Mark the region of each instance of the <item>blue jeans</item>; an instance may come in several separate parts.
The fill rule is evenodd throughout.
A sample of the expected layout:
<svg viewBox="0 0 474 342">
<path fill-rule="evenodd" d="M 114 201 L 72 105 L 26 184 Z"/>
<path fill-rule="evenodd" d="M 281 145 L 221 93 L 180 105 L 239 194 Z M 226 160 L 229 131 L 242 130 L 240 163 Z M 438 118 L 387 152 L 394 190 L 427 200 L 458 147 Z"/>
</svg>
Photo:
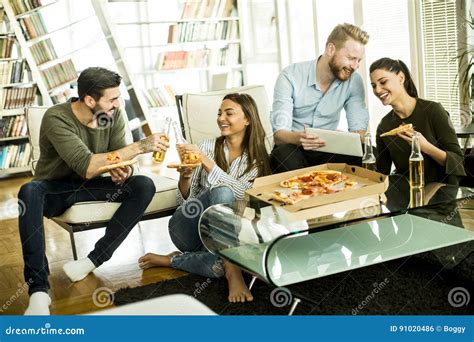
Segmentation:
<svg viewBox="0 0 474 342">
<path fill-rule="evenodd" d="M 233 202 L 235 199 L 233 192 L 229 187 L 221 186 L 207 191 L 195 198 L 190 200 L 178 208 L 169 221 L 169 232 L 172 240 L 175 245 L 183 254 L 172 257 L 171 262 L 171 266 L 188 272 L 206 277 L 217 278 L 224 275 L 224 265 L 222 259 L 206 250 L 202 243 L 199 235 L 198 226 L 200 217 L 203 211 L 212 205 Z"/>
<path fill-rule="evenodd" d="M 110 177 L 99 177 L 89 180 L 34 180 L 21 186 L 18 196 L 21 209 L 19 220 L 19 227 L 23 253 L 25 281 L 29 284 L 29 294 L 40 291 L 47 292 L 49 285 L 48 279 L 49 273 L 48 262 L 45 251 L 45 235 L 43 223 L 43 216 L 50 217 L 58 216 L 71 206 L 77 202 L 94 201 L 122 202 L 107 225 L 104 236 L 98 240 L 88 257 L 97 267 L 109 260 L 114 252 L 141 218 L 155 193 L 155 187 L 153 181 L 148 177 L 137 175 L 129 178 L 121 187 L 114 184 Z"/>
</svg>

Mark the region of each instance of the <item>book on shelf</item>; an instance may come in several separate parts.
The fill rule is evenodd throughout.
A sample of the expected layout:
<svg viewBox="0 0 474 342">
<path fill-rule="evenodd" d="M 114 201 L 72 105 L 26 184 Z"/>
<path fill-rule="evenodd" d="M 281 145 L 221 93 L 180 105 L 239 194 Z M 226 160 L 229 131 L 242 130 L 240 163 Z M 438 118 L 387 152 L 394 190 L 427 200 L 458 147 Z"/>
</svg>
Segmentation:
<svg viewBox="0 0 474 342">
<path fill-rule="evenodd" d="M 156 67 L 159 70 L 168 70 L 188 68 L 195 68 L 212 66 L 239 65 L 240 55 L 240 48 L 239 44 L 235 43 L 233 44 L 228 44 L 227 47 L 211 49 L 203 49 L 191 51 L 172 51 L 160 53 L 157 58 Z"/>
<path fill-rule="evenodd" d="M 205 18 L 226 17 L 230 16 L 232 12 L 235 7 L 235 0 L 187 0 L 183 5 L 181 19 L 201 18 Z"/>
<path fill-rule="evenodd" d="M 0 120 L 0 139 L 16 137 L 23 137 L 27 135 L 27 125 L 25 115 L 18 115 L 14 116 L 10 116 L 4 117 Z"/>
<path fill-rule="evenodd" d="M 4 33 L 8 32 L 8 27 L 6 19 L 5 21 L 6 16 L 5 11 L 3 7 L 0 7 L 0 33 Z"/>
<path fill-rule="evenodd" d="M 14 35 L 5 35 L 7 36 L 0 37 L 0 58 L 11 58 L 15 41 L 15 39 Z"/>
<path fill-rule="evenodd" d="M 223 21 L 208 23 L 210 22 L 183 22 L 169 26 L 168 39 L 168 43 L 174 43 L 193 42 L 217 40 L 231 40 L 238 39 L 239 32 L 238 29 L 238 21 L 234 20 L 230 21 Z"/>
<path fill-rule="evenodd" d="M 48 33 L 47 29 L 42 16 L 40 12 L 36 12 L 28 15 L 19 19 L 19 23 L 26 40 L 30 40 L 39 37 Z"/>
<path fill-rule="evenodd" d="M 7 84 L 27 82 L 30 78 L 28 73 L 26 61 L 23 59 L 19 60 L 5 61 L 0 61 L 0 84 Z"/>
<path fill-rule="evenodd" d="M 55 59 L 58 58 L 58 57 L 55 50 L 53 45 L 51 39 L 47 38 L 49 39 L 43 40 L 31 46 L 30 50 L 36 63 L 39 65 Z"/>
<path fill-rule="evenodd" d="M 37 89 L 36 85 L 27 87 L 23 87 L 7 88 L 0 89 L 0 109 L 15 109 L 25 107 L 34 104 L 36 99 Z"/>
<path fill-rule="evenodd" d="M 50 90 L 67 82 L 76 80 L 78 74 L 72 60 L 68 59 L 69 60 L 64 61 L 46 69 L 40 71 L 42 76 L 45 81 L 47 88 Z"/>
<path fill-rule="evenodd" d="M 171 106 L 175 105 L 175 93 L 170 85 L 163 85 L 152 89 L 146 89 L 143 91 L 146 98 L 148 102 L 151 107 L 160 107 Z"/>
<path fill-rule="evenodd" d="M 30 160 L 31 148 L 29 143 L 25 143 L 21 144 L 13 144 L 2 146 L 0 146 L 0 169 L 3 169 L 19 167 L 24 167 L 28 165 Z"/>
<path fill-rule="evenodd" d="M 42 6 L 41 0 L 10 0 L 10 3 L 12 7 L 15 14 L 16 15 L 18 15 L 36 8 Z"/>
</svg>

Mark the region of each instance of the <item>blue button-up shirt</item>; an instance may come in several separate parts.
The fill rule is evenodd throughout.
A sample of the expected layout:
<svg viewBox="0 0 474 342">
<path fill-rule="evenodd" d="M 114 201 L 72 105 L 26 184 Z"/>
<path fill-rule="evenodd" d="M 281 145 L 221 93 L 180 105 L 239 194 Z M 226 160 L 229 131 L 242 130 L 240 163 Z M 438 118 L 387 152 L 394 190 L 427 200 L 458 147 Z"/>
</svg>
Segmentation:
<svg viewBox="0 0 474 342">
<path fill-rule="evenodd" d="M 366 108 L 364 87 L 361 76 L 354 72 L 349 79 L 343 82 L 335 78 L 325 95 L 321 90 L 316 82 L 316 60 L 310 61 L 292 64 L 284 69 L 279 76 L 275 85 L 273 105 L 271 116 L 271 121 L 274 133 L 279 130 L 298 131 L 303 131 L 305 126 L 331 130 L 336 130 L 340 119 L 340 113 L 343 107 L 346 113 L 349 131 L 367 130 L 369 118 L 369 114 Z"/>
</svg>

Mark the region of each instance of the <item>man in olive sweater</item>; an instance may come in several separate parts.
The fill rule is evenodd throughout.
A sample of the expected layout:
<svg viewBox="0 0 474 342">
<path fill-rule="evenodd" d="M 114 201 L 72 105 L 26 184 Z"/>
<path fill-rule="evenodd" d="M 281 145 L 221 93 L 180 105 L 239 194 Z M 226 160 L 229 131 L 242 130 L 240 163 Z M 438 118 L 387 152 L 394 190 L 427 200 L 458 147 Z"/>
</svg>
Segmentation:
<svg viewBox="0 0 474 342">
<path fill-rule="evenodd" d="M 122 160 L 129 160 L 140 154 L 156 151 L 166 151 L 168 144 L 161 134 L 154 134 L 133 144 L 125 145 L 125 124 L 119 106 L 121 75 L 103 68 L 94 67 L 83 70 L 78 79 L 78 98 L 73 98 L 70 102 L 56 105 L 47 110 L 42 121 L 40 132 L 40 158 L 37 164 L 34 180 L 22 186 L 18 195 L 19 200 L 25 207 L 24 214 L 19 217 L 19 226 L 23 252 L 25 281 L 29 284 L 30 302 L 25 314 L 49 314 L 50 298 L 48 294 L 49 284 L 48 280 L 49 270 L 45 249 L 45 236 L 42 216 L 51 217 L 58 216 L 75 203 L 87 201 L 113 201 L 122 203 L 107 225 L 104 236 L 97 241 L 94 248 L 86 258 L 66 263 L 63 268 L 67 276 L 74 282 L 85 278 L 88 274 L 108 260 L 141 218 L 155 193 L 155 186 L 150 178 L 139 175 L 134 176 L 132 167 L 128 166 L 111 170 L 110 176 L 101 177 L 98 168 L 112 163 L 106 159 L 109 152 L 117 152 Z"/>
</svg>

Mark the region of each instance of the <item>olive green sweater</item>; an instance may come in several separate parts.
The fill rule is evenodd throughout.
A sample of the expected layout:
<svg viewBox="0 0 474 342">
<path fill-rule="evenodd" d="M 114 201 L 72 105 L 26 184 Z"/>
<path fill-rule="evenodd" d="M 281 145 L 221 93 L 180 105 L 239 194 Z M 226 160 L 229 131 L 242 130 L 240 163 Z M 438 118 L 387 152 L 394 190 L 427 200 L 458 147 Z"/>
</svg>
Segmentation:
<svg viewBox="0 0 474 342">
<path fill-rule="evenodd" d="M 458 184 L 457 176 L 464 176 L 463 157 L 456 135 L 447 111 L 438 103 L 421 99 L 417 99 L 416 105 L 414 111 L 408 118 L 402 119 L 392 110 L 382 119 L 377 129 L 376 144 L 377 142 L 377 170 L 382 173 L 389 174 L 391 170 L 392 161 L 394 163 L 397 173 L 408 176 L 409 170 L 409 157 L 411 153 L 411 145 L 398 136 L 379 137 L 383 133 L 389 131 L 403 124 L 413 124 L 415 130 L 419 132 L 432 144 L 447 153 L 446 165 L 442 166 L 433 159 L 427 155 L 423 154 L 424 159 L 425 183 L 434 182 L 438 182 L 452 184 Z"/>
<path fill-rule="evenodd" d="M 47 110 L 42 120 L 40 131 L 40 157 L 35 169 L 35 178 L 52 180 L 70 178 L 85 178 L 92 154 L 103 153 L 120 149 L 126 145 L 125 134 L 125 126 L 122 113 L 117 109 L 111 118 L 110 123 L 98 128 L 90 128 L 82 124 L 73 113 L 70 101 L 52 107 Z"/>
</svg>

